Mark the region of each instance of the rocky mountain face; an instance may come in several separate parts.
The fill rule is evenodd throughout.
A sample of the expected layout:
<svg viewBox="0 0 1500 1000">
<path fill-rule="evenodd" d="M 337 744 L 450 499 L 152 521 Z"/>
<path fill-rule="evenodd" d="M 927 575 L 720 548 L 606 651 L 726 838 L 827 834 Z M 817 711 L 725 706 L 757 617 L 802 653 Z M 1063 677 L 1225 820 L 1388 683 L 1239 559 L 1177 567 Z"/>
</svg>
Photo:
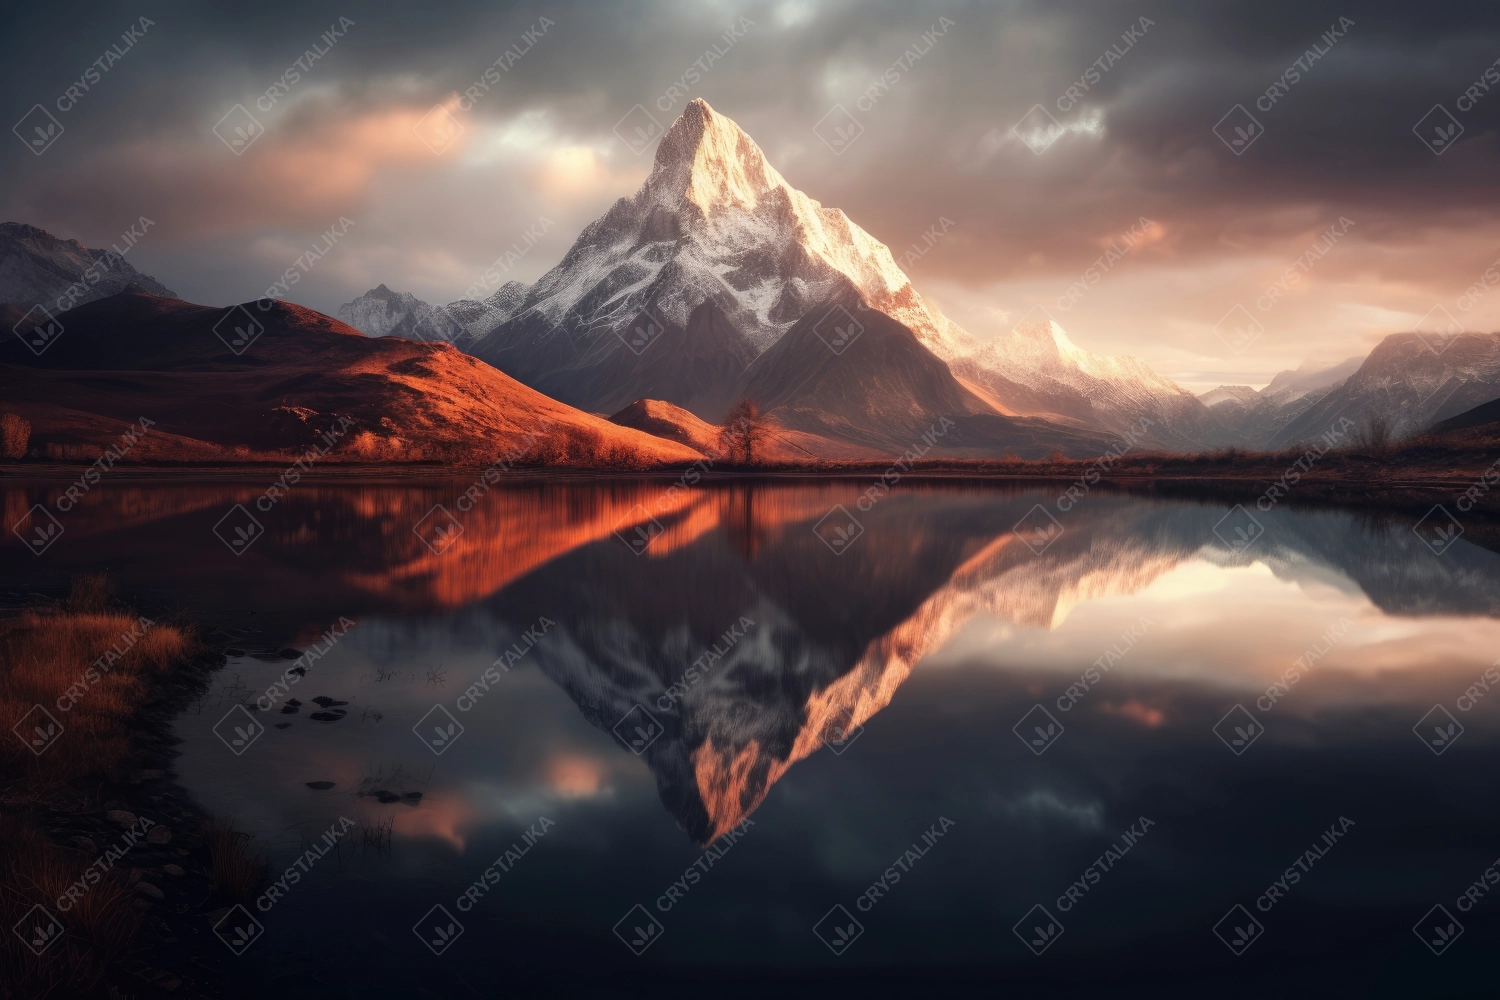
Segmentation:
<svg viewBox="0 0 1500 1000">
<path fill-rule="evenodd" d="M 1500 396 L 1500 334 L 1465 333 L 1437 345 L 1415 333 L 1388 335 L 1363 361 L 1355 372 L 1312 402 L 1267 439 L 1267 446 L 1275 449 L 1315 439 L 1346 417 L 1362 428 L 1383 421 L 1395 437 L 1408 436 Z"/>
<path fill-rule="evenodd" d="M 116 244 L 119 250 L 86 248 L 75 240 L 62 240 L 37 227 L 11 222 L 0 224 L 0 302 L 16 304 L 24 310 L 40 304 L 54 314 L 129 289 L 167 298 L 177 298 L 176 294 L 151 277 L 136 270 L 126 259 L 131 246 Z"/>
</svg>

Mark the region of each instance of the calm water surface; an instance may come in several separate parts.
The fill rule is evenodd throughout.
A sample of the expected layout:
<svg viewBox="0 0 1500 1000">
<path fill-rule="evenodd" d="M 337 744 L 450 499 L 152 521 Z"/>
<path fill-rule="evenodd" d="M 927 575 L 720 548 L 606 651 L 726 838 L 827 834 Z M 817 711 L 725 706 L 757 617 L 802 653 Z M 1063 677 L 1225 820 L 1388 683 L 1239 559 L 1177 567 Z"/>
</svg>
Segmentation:
<svg viewBox="0 0 1500 1000">
<path fill-rule="evenodd" d="M 106 483 L 64 517 L 65 536 L 39 558 L 12 547 L 0 563 L 8 589 L 57 589 L 74 573 L 107 565 L 121 592 L 187 611 L 249 653 L 288 646 L 321 651 L 287 693 L 265 694 L 291 663 L 234 655 L 203 702 L 177 721 L 179 778 L 208 810 L 230 817 L 298 880 L 251 908 L 265 932 L 241 957 L 245 989 L 293 995 L 489 996 L 587 985 L 628 997 L 696 987 L 722 994 L 893 992 L 965 983 L 967 989 L 1249 994 L 1411 995 L 1411 990 L 1468 991 L 1491 981 L 1500 899 L 1464 894 L 1500 856 L 1500 684 L 1474 698 L 1500 648 L 1500 555 L 1462 540 L 1436 555 L 1401 520 L 1279 509 L 1260 517 L 1265 533 L 1240 552 L 1214 532 L 1227 507 L 1098 493 L 1058 514 L 1055 488 L 910 488 L 859 512 L 863 483 L 700 488 L 669 502 L 660 483 L 496 487 L 465 512 L 455 502 L 466 482 L 420 486 L 301 485 L 260 519 L 266 532 L 239 555 L 213 534 L 214 525 L 260 486 Z M 238 755 L 213 732 L 223 716 L 262 700 L 261 733 Z M 1052 508 L 1064 530 L 1039 553 L 1011 529 L 1038 502 Z M 412 528 L 440 502 L 463 528 L 435 552 Z M 855 512 L 863 531 L 844 544 L 822 518 L 837 503 Z M 11 487 L 4 494 L 9 521 L 56 489 Z M 328 830 L 344 827 L 346 849 L 294 864 Z M 316 696 L 346 703 L 316 722 Z"/>
</svg>

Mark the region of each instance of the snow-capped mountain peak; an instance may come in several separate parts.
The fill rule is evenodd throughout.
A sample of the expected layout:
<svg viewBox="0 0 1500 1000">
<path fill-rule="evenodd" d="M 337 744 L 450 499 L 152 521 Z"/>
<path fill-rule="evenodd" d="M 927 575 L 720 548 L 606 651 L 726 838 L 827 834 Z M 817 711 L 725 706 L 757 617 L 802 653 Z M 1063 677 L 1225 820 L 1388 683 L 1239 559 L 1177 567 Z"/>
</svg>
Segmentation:
<svg viewBox="0 0 1500 1000">
<path fill-rule="evenodd" d="M 938 357 L 951 358 L 966 349 L 966 335 L 918 295 L 886 246 L 849 220 L 842 211 L 826 207 L 789 185 L 748 134 L 700 99 L 691 101 L 660 141 L 652 172 L 636 195 L 618 200 L 607 214 L 586 228 L 559 265 L 540 278 L 512 318 L 474 346 L 475 353 L 526 380 L 614 351 L 646 314 L 669 327 L 687 329 L 691 315 L 707 304 L 722 319 L 711 336 L 732 339 L 724 365 L 740 371 L 810 311 L 845 293 L 851 285 L 867 303 L 910 328 Z M 625 387 L 601 384 L 577 398 L 581 405 L 606 409 L 635 399 Z M 693 410 L 696 388 L 654 384 L 651 391 Z"/>
</svg>

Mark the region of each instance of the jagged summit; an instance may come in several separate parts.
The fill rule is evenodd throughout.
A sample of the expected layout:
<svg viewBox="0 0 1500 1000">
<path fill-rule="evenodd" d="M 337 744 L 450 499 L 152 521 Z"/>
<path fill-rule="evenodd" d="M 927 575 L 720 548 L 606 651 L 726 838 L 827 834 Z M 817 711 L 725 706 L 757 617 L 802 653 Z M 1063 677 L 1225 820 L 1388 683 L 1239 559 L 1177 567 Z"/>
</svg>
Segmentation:
<svg viewBox="0 0 1500 1000">
<path fill-rule="evenodd" d="M 702 98 L 691 101 L 660 141 L 655 158 L 655 166 L 641 193 L 668 204 L 687 202 L 696 205 L 706 216 L 722 206 L 753 210 L 768 192 L 789 187 L 781 176 L 767 161 L 759 146 L 730 119 L 716 113 Z"/>
</svg>

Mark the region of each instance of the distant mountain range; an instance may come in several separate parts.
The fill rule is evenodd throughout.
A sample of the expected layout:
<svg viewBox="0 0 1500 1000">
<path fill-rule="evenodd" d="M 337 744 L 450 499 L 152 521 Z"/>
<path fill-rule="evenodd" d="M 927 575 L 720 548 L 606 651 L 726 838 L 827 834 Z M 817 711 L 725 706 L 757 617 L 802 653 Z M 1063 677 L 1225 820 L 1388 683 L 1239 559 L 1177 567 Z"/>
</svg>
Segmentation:
<svg viewBox="0 0 1500 1000">
<path fill-rule="evenodd" d="M 1411 333 L 1388 336 L 1368 357 L 1279 373 L 1263 390 L 1225 385 L 1196 397 L 1134 357 L 1098 355 L 1078 347 L 1050 316 L 1031 316 L 997 339 L 982 344 L 918 295 L 888 249 L 844 215 L 791 187 L 737 124 L 696 99 L 660 140 L 652 171 L 639 190 L 586 227 L 558 264 L 532 285 L 510 281 L 485 299 L 435 306 L 382 284 L 338 309 L 340 322 L 305 309 L 277 308 L 265 317 L 277 329 L 318 331 L 303 342 L 272 337 L 237 361 L 225 361 L 213 331 L 235 309 L 167 308 L 174 293 L 126 263 L 121 252 L 90 249 L 19 223 L 0 224 L 0 302 L 8 303 L 16 338 L 0 356 L 13 369 L 56 370 L 62 358 L 86 368 L 157 373 L 140 379 L 160 393 L 222 381 L 222 392 L 247 392 L 239 417 L 270 400 L 265 386 L 237 386 L 228 371 L 268 364 L 311 377 L 336 356 L 328 388 L 296 383 L 297 406 L 317 414 L 353 412 L 361 384 L 395 427 L 365 420 L 377 455 L 448 459 L 496 452 L 512 430 L 545 408 L 568 441 L 553 441 L 562 456 L 618 454 L 634 465 L 649 451 L 635 435 L 649 430 L 663 446 L 701 453 L 728 409 L 740 399 L 754 400 L 774 429 L 767 457 L 859 459 L 916 452 L 928 457 L 1090 457 L 1122 449 L 1194 452 L 1224 447 L 1283 448 L 1314 439 L 1342 420 L 1408 435 L 1500 397 L 1500 334 L 1464 334 L 1437 344 Z M 81 412 L 104 413 L 116 390 L 77 376 L 67 381 L 70 400 L 27 398 Z M 79 355 L 76 347 L 112 325 L 118 338 L 131 331 L 134 355 Z M 291 438 L 252 443 L 257 430 L 225 431 L 214 442 L 252 449 L 284 447 Z M 158 373 L 187 371 L 211 358 L 216 380 L 181 381 Z M 44 330 L 38 304 L 58 313 L 61 303 L 80 306 Z M 497 437 L 461 444 L 466 419 L 471 436 L 488 426 Z M 188 354 L 147 364 L 167 342 Z M 339 332 L 339 349 L 329 356 L 320 335 Z M 380 341 L 429 342 L 428 353 Z M 185 330 L 212 339 L 188 350 Z"/>
<path fill-rule="evenodd" d="M 1079 458 L 1118 447 L 1127 436 L 1139 448 L 1186 452 L 1226 446 L 1279 447 L 1319 434 L 1320 400 L 1361 367 L 1360 359 L 1279 373 L 1264 390 L 1226 386 L 1197 397 L 1135 358 L 1098 355 L 1078 347 L 1051 317 L 1040 317 L 982 344 L 916 293 L 886 247 L 836 209 L 823 206 L 789 185 L 738 126 L 700 100 L 692 102 L 660 142 L 651 174 L 640 189 L 586 228 L 561 262 L 532 286 L 511 282 L 487 300 L 435 307 L 382 286 L 339 308 L 340 317 L 370 334 L 445 339 L 552 397 L 597 414 L 613 413 L 641 400 L 660 400 L 712 424 L 739 398 L 752 398 L 782 427 L 854 449 L 901 453 L 939 418 L 953 420 L 957 430 L 937 448 L 937 454 L 1039 456 L 1056 450 Z M 1480 369 L 1457 376 L 1468 387 L 1453 398 L 1480 401 L 1489 377 Z M 1364 422 L 1382 410 L 1378 398 L 1350 411 Z M 1434 353 L 1429 366 L 1436 372 L 1450 364 Z"/>
<path fill-rule="evenodd" d="M 1225 443 L 1252 448 L 1265 448 L 1289 425 L 1361 367 L 1364 358 L 1353 357 L 1337 364 L 1305 364 L 1297 369 L 1279 372 L 1264 389 L 1257 391 L 1248 386 L 1221 386 L 1198 397 L 1223 426 L 1232 430 Z"/>
</svg>

